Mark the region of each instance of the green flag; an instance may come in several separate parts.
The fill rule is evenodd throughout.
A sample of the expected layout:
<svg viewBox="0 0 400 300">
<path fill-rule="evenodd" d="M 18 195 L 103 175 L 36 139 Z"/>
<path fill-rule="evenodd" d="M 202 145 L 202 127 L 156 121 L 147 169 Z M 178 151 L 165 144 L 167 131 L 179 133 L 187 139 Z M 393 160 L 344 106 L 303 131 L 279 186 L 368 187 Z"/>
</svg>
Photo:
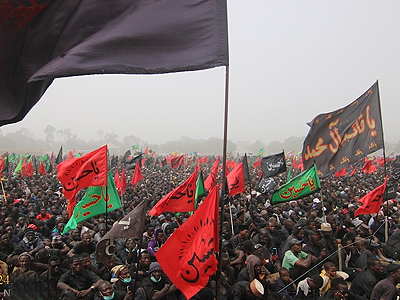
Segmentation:
<svg viewBox="0 0 400 300">
<path fill-rule="evenodd" d="M 24 158 L 27 158 L 27 160 L 30 158 L 30 154 L 23 154 L 16 167 L 14 171 L 14 175 L 16 175 L 19 171 L 20 173 L 21 169 Z M 27 162 L 28 164 L 28 161 L 26 161 Z"/>
<path fill-rule="evenodd" d="M 263 148 L 259 150 L 257 154 L 258 157 L 262 156 L 263 154 L 264 149 Z"/>
<path fill-rule="evenodd" d="M 66 225 L 64 230 L 62 234 L 64 234 L 70 230 L 76 229 L 78 223 L 95 216 L 106 212 L 105 204 L 105 200 L 106 186 L 92 186 L 88 188 L 88 189 L 82 200 L 78 202 L 73 211 L 73 215 L 72 216 Z M 107 204 L 107 211 L 112 211 L 117 209 L 121 207 L 121 202 L 116 188 L 111 173 L 108 173 Z"/>
<path fill-rule="evenodd" d="M 291 172 L 292 168 L 290 167 L 289 166 L 289 170 L 287 174 L 287 182 L 289 182 L 291 178 Z"/>
<path fill-rule="evenodd" d="M 275 204 L 299 199 L 307 196 L 317 192 L 321 186 L 315 163 L 311 168 L 301 173 L 285 184 L 283 185 L 276 191 L 274 193 L 271 200 L 271 204 Z"/>
<path fill-rule="evenodd" d="M 139 149 L 139 145 L 136 145 L 132 146 L 132 149 L 135 150 Z"/>
</svg>

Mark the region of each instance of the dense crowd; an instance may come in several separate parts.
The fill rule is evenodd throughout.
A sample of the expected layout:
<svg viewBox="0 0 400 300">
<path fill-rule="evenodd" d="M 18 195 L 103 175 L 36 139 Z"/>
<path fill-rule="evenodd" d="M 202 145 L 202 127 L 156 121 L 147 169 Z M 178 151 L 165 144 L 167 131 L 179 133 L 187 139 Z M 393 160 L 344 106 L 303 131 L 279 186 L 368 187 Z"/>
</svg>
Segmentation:
<svg viewBox="0 0 400 300">
<path fill-rule="evenodd" d="M 262 194 L 256 190 L 260 168 L 250 168 L 250 179 L 243 194 L 222 200 L 221 248 L 219 253 L 220 271 L 211 277 L 207 286 L 195 295 L 193 299 L 234 299 L 341 300 L 395 300 L 399 295 L 396 286 L 400 281 L 400 266 L 395 262 L 400 259 L 399 192 L 395 184 L 393 197 L 386 199 L 378 214 L 354 217 L 354 213 L 361 204 L 358 200 L 384 182 L 384 168 L 369 175 L 359 171 L 352 176 L 330 177 L 321 180 L 322 187 L 320 191 L 306 198 L 272 206 L 269 201 L 272 193 Z M 2 181 L 4 193 L 0 201 L 0 287 L 4 299 L 125 299 L 171 300 L 185 299 L 183 295 L 167 277 L 157 262 L 155 254 L 174 231 L 189 218 L 190 213 L 165 213 L 157 217 L 146 215 L 143 235 L 117 240 L 115 253 L 106 264 L 96 263 L 96 245 L 111 227 L 145 198 L 150 202 L 148 210 L 174 188 L 187 179 L 194 170 L 194 165 L 186 165 L 173 169 L 154 160 L 145 164 L 142 169 L 144 179 L 133 188 L 129 183 L 134 170 L 127 171 L 127 187 L 121 198 L 123 208 L 78 223 L 78 227 L 65 234 L 61 234 L 68 220 L 67 202 L 62 193 L 62 187 L 55 172 L 24 177 L 5 174 Z M 208 175 L 213 162 L 210 160 L 200 167 L 204 175 Z M 287 174 L 279 174 L 277 182 L 285 183 Z M 121 171 L 124 165 L 114 165 L 111 172 Z M 78 195 L 78 200 L 85 194 L 83 189 Z M 387 165 L 387 171 L 390 176 L 391 165 Z"/>
</svg>

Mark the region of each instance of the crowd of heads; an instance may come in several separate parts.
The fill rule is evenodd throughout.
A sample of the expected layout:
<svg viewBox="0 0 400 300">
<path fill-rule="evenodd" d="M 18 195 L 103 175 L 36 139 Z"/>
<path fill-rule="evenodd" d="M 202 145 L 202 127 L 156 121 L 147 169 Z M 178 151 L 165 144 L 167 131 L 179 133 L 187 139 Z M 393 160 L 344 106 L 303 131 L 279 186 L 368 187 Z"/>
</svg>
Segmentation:
<svg viewBox="0 0 400 300">
<path fill-rule="evenodd" d="M 273 205 L 269 204 L 273 192 L 263 193 L 256 191 L 261 170 L 250 168 L 250 181 L 246 182 L 246 192 L 232 197 L 221 197 L 221 230 L 219 259 L 222 279 L 218 289 L 222 296 L 229 299 L 234 291 L 240 291 L 254 298 L 277 299 L 281 296 L 294 299 L 300 287 L 307 285 L 312 291 L 324 288 L 331 293 L 347 298 L 343 280 L 354 280 L 367 266 L 380 280 L 390 273 L 369 258 L 375 258 L 387 265 L 400 258 L 400 251 L 392 251 L 399 241 L 398 220 L 399 215 L 398 188 L 394 185 L 394 196 L 386 200 L 377 214 L 354 217 L 356 210 L 363 204 L 358 200 L 384 182 L 384 169 L 370 175 L 359 171 L 352 176 L 328 177 L 321 180 L 322 187 L 320 191 L 300 200 Z M 3 176 L 4 197 L 0 199 L 0 271 L 10 279 L 10 286 L 16 298 L 25 299 L 27 293 L 34 297 L 63 297 L 111 299 L 121 297 L 135 298 L 146 297 L 161 287 L 164 297 L 183 297 L 164 273 L 157 261 L 155 254 L 176 229 L 190 217 L 190 212 L 165 213 L 157 217 L 146 214 L 143 234 L 125 239 L 117 239 L 112 257 L 108 263 L 97 263 L 96 258 L 96 245 L 113 225 L 145 199 L 149 199 L 148 211 L 169 192 L 188 178 L 194 172 L 194 165 L 187 165 L 174 169 L 169 166 L 162 166 L 156 159 L 142 166 L 143 180 L 134 187 L 129 184 L 134 170 L 127 170 L 127 188 L 121 196 L 122 208 L 78 223 L 78 227 L 63 235 L 65 226 L 69 219 L 66 200 L 62 193 L 62 186 L 54 172 L 45 175 L 35 174 L 31 177 L 9 175 Z M 195 297 L 200 298 L 210 292 L 216 296 L 218 278 L 214 274 L 205 289 Z M 70 280 L 71 274 L 83 274 L 82 272 L 96 275 L 82 285 Z M 209 160 L 208 164 L 202 164 L 201 169 L 204 176 L 209 174 L 213 161 Z M 282 185 L 286 180 L 286 174 L 279 174 L 276 179 Z M 112 172 L 121 171 L 124 165 L 117 165 L 112 167 Z M 85 190 L 78 192 L 77 201 L 83 197 Z M 3 285 L 3 295 L 7 296 L 7 285 Z M 216 180 L 222 184 L 222 172 Z M 339 272 L 345 273 L 349 276 L 338 276 Z"/>
</svg>

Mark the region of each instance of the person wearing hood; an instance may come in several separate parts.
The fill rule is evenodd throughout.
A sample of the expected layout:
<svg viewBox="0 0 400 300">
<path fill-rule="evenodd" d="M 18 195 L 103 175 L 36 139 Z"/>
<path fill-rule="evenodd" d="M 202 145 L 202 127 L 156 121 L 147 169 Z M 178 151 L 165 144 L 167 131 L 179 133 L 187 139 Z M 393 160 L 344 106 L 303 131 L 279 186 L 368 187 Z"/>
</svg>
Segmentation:
<svg viewBox="0 0 400 300">
<path fill-rule="evenodd" d="M 32 257 L 41 249 L 45 247 L 42 241 L 37 236 L 35 232 L 34 228 L 28 226 L 28 227 L 25 231 L 25 235 L 23 239 L 19 243 L 19 245 L 23 252 L 28 252 Z"/>
<path fill-rule="evenodd" d="M 148 249 L 147 249 L 150 255 L 152 261 L 156 261 L 155 254 L 165 242 L 164 233 L 162 229 L 160 228 L 159 228 L 155 230 L 155 239 L 149 242 L 148 247 Z"/>
<path fill-rule="evenodd" d="M 161 225 L 161 229 L 164 233 L 164 238 L 167 239 L 168 239 L 168 238 L 172 233 L 171 223 L 170 222 L 166 222 Z"/>
</svg>

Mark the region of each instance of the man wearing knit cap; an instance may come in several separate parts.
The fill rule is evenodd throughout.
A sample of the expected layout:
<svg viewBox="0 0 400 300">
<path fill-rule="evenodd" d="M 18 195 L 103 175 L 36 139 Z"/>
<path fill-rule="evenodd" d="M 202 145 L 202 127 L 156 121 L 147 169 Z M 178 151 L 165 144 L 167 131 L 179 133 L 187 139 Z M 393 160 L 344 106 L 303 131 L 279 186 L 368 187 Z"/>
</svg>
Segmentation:
<svg viewBox="0 0 400 300">
<path fill-rule="evenodd" d="M 392 263 L 386 267 L 386 271 L 388 275 L 386 279 L 379 281 L 375 286 L 372 292 L 371 300 L 396 300 L 399 294 L 396 286 L 400 281 L 400 265 Z"/>
<path fill-rule="evenodd" d="M 149 270 L 150 276 L 145 278 L 142 283 L 142 287 L 144 288 L 147 299 L 151 299 L 166 300 L 168 295 L 170 295 L 168 298 L 170 300 L 174 298 L 174 295 L 177 290 L 176 287 L 164 273 L 161 267 L 158 262 L 151 262 Z"/>
<path fill-rule="evenodd" d="M 227 300 L 239 300 L 256 299 L 261 298 L 264 294 L 264 288 L 262 284 L 256 279 L 254 279 L 251 283 L 247 281 L 240 281 L 233 285 L 228 291 L 226 297 L 227 295 Z"/>
</svg>

